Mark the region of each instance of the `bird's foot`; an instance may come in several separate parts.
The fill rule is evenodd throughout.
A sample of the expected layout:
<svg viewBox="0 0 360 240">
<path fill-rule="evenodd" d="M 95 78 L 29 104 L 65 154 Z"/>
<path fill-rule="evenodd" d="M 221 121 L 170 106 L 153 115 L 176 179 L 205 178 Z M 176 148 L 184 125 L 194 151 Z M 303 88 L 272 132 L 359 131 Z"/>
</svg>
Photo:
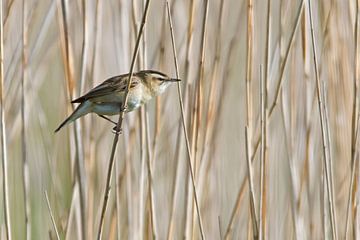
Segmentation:
<svg viewBox="0 0 360 240">
<path fill-rule="evenodd" d="M 127 106 L 122 107 L 121 105 L 120 108 L 121 112 L 126 112 L 127 110 Z"/>
<path fill-rule="evenodd" d="M 118 135 L 121 134 L 122 134 L 122 128 L 120 128 L 117 132 L 117 126 L 116 126 L 114 127 L 113 127 L 112 131 L 113 133 Z"/>
</svg>

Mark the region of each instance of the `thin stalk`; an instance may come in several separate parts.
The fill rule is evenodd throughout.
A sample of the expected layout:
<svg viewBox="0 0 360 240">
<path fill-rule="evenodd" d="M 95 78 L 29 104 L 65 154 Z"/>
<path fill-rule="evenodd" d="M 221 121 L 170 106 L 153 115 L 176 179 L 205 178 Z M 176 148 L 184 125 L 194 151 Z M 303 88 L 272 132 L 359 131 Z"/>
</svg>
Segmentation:
<svg viewBox="0 0 360 240">
<path fill-rule="evenodd" d="M 265 104 L 265 108 L 268 108 L 268 84 L 269 78 L 270 58 L 270 48 L 271 44 L 270 42 L 271 38 L 270 34 L 271 14 L 271 0 L 268 0 L 267 3 L 267 15 L 266 32 L 266 36 L 265 55 L 265 66 L 264 75 L 265 73 L 264 80 L 264 91 L 265 97 L 264 95 Z"/>
<path fill-rule="evenodd" d="M 140 42 L 143 31 L 146 21 L 148 11 L 150 2 L 150 0 L 147 0 L 146 3 L 145 8 L 137 38 L 133 55 L 129 73 L 129 77 L 127 85 L 124 94 L 125 94 L 124 101 L 122 104 L 120 113 L 119 114 L 119 118 L 116 126 L 114 139 L 113 141 L 111 153 L 108 167 L 106 183 L 105 192 L 104 191 L 103 201 L 100 220 L 97 238 L 101 239 L 102 235 L 104 220 L 109 197 L 110 189 L 111 178 L 113 170 L 115 155 L 117 144 L 121 130 L 123 120 L 125 111 L 123 111 L 127 105 L 128 99 L 128 95 L 132 79 L 135 63 L 139 50 Z"/>
<path fill-rule="evenodd" d="M 148 192 L 147 199 L 149 201 L 150 211 L 149 210 L 150 217 L 150 221 L 152 232 L 152 239 L 156 239 L 158 235 L 157 230 L 157 222 L 155 210 L 155 199 L 153 187 L 153 183 L 152 164 L 155 156 L 151 149 L 150 133 L 149 118 L 148 108 L 145 106 L 144 116 L 145 118 L 145 141 L 147 157 L 146 159 L 147 165 L 148 188 Z M 141 60 L 142 65 L 142 69 L 147 69 L 148 65 L 147 60 L 147 52 L 146 43 L 147 39 L 146 28 L 143 33 L 142 44 L 142 62 Z M 143 0 L 143 7 L 145 7 L 145 0 Z"/>
<path fill-rule="evenodd" d="M 252 125 L 252 104 L 251 83 L 252 75 L 253 53 L 253 2 L 252 0 L 248 0 L 247 3 L 248 3 L 247 8 L 247 44 L 246 48 L 247 50 L 246 57 L 247 55 L 246 76 L 245 80 L 246 92 L 246 125 L 248 126 L 249 134 L 250 132 L 249 139 L 249 149 L 251 153 L 252 151 L 251 141 Z"/>
<path fill-rule="evenodd" d="M 229 222 L 227 226 L 224 238 L 226 240 L 230 239 L 230 235 L 235 221 L 235 217 L 241 206 L 242 198 L 243 200 L 243 195 L 248 178 L 245 177 L 242 182 L 241 186 L 239 190 L 235 204 L 231 213 L 230 221 Z"/>
<path fill-rule="evenodd" d="M 146 207 L 143 206 L 149 206 L 149 220 L 148 223 L 151 228 L 152 232 L 152 238 L 155 239 L 157 235 L 155 207 L 153 188 L 152 173 L 152 161 L 153 155 L 150 148 L 150 132 L 148 110 L 146 106 L 142 108 L 141 113 L 142 117 L 141 121 L 142 131 L 142 143 L 144 148 L 143 153 L 142 163 L 144 167 L 142 167 L 142 175 L 146 176 L 145 175 L 145 164 L 146 164 L 147 176 L 147 194 L 142 194 L 141 201 L 142 201 L 141 205 L 142 209 L 140 213 L 141 232 L 140 234 L 144 234 L 144 223 L 147 218 L 148 217 L 144 217 L 146 213 Z M 140 51 L 138 61 L 141 69 L 147 69 L 147 60 L 146 37 L 146 28 L 143 33 L 142 42 L 142 47 L 138 50 Z M 133 15 L 136 19 L 136 7 L 133 3 Z M 143 180 L 141 188 L 145 193 L 144 189 L 146 182 Z M 145 1 L 143 0 L 143 8 L 145 5 Z M 133 20 L 134 24 L 137 22 Z"/>
<path fill-rule="evenodd" d="M 205 3 L 204 13 L 202 23 L 201 41 L 200 50 L 201 50 L 200 55 L 200 59 L 198 67 L 198 73 L 197 77 L 198 81 L 196 83 L 196 91 L 195 102 L 196 116 L 194 119 L 194 137 L 192 138 L 193 150 L 192 152 L 194 157 L 194 174 L 195 178 L 201 179 L 200 175 L 198 174 L 200 166 L 199 160 L 199 151 L 198 153 L 200 142 L 200 137 L 202 128 L 201 127 L 203 120 L 202 121 L 203 105 L 204 72 L 205 54 L 206 41 L 207 27 L 207 22 L 209 6 L 209 0 L 206 0 Z M 195 219 L 196 217 L 194 208 L 192 208 L 192 226 L 194 226 Z M 195 234 L 194 228 L 192 228 L 193 232 L 192 235 L 194 238 Z"/>
<path fill-rule="evenodd" d="M 204 131 L 203 147 L 201 155 L 201 162 L 202 164 L 205 154 L 205 153 L 209 146 L 210 136 L 210 132 L 213 127 L 215 119 L 214 115 L 216 114 L 215 111 L 216 100 L 217 94 L 219 80 L 219 74 L 221 51 L 221 35 L 223 23 L 224 1 L 225 0 L 221 0 L 218 20 L 217 23 L 217 27 L 219 34 L 217 34 L 216 39 L 215 47 L 216 47 L 215 57 L 213 65 L 212 77 L 210 86 L 209 95 L 208 93 L 209 98 L 206 113 L 207 111 L 206 118 L 206 125 Z"/>
<path fill-rule="evenodd" d="M 0 98 L 0 102 L 1 136 L 1 145 L 2 149 L 1 153 L 2 161 L 3 188 L 4 211 L 5 219 L 4 218 L 5 224 L 5 230 L 7 239 L 10 240 L 12 239 L 11 230 L 10 210 L 9 201 L 9 186 L 8 165 L 6 136 L 5 113 L 5 103 L 4 80 L 4 53 L 3 18 L 3 0 L 0 3 L 0 94 L 1 94 Z"/>
<path fill-rule="evenodd" d="M 329 117 L 327 106 L 328 106 L 327 101 L 325 94 L 327 91 L 326 86 L 325 88 L 325 83 L 326 82 L 322 81 L 323 85 L 323 99 L 322 97 L 324 104 L 323 103 L 324 109 L 324 120 L 326 131 L 327 140 L 328 150 L 328 161 L 329 166 L 328 171 L 329 169 L 330 186 L 331 194 L 331 198 L 334 199 L 334 189 L 333 178 L 334 180 L 333 173 L 333 167 L 332 162 L 333 156 L 332 158 L 331 141 L 331 134 L 330 129 L 328 115 Z M 334 219 L 335 223 L 334 221 L 335 230 L 336 232 L 337 221 L 336 223 L 337 216 L 336 218 L 336 213 L 335 209 L 331 211 L 333 211 Z"/>
<path fill-rule="evenodd" d="M 356 163 L 356 159 L 355 157 L 356 153 L 356 149 L 357 137 L 356 133 L 359 127 L 359 123 L 356 119 L 356 112 L 358 107 L 357 102 L 358 82 L 357 84 L 359 73 L 358 48 L 359 16 L 359 0 L 356 0 L 356 16 L 355 23 L 354 40 L 355 44 L 354 61 L 354 74 L 353 85 L 354 83 L 353 90 L 353 99 L 352 122 L 352 128 L 351 161 L 351 177 L 348 195 L 345 228 L 345 234 L 344 239 L 348 239 L 349 223 L 350 207 L 352 203 L 351 198 L 351 194 L 354 182 L 355 169 Z"/>
<path fill-rule="evenodd" d="M 101 4 L 103 4 L 103 2 L 98 0 L 96 0 L 95 20 L 94 29 L 94 42 L 92 54 L 91 67 L 91 71 L 90 75 L 92 79 L 92 82 L 94 82 L 95 74 L 95 69 L 97 57 L 97 50 L 99 42 L 100 34 L 98 34 L 100 25 L 101 14 L 100 16 L 101 8 Z"/>
<path fill-rule="evenodd" d="M 239 189 L 236 202 L 235 203 L 232 211 L 230 220 L 225 234 L 224 239 L 229 239 L 231 231 L 232 230 L 236 215 L 240 208 L 243 194 L 246 184 L 247 178 L 245 177 Z M 223 79 L 222 86 L 220 86 L 220 96 L 225 96 L 226 94 L 226 87 L 225 83 L 228 78 L 231 64 L 230 63 L 231 53 L 233 53 L 234 48 L 237 41 L 237 35 L 235 34 L 232 38 L 227 53 L 226 64 L 225 62 L 224 66 L 228 67 L 226 68 L 222 78 Z M 210 138 L 211 139 L 212 139 L 210 146 L 211 151 L 212 149 L 212 153 L 208 155 L 213 156 L 214 154 L 215 149 L 214 144 L 215 146 L 214 140 L 217 139 L 217 136 L 219 132 L 219 127 L 216 127 Z M 224 98 L 219 98 L 216 111 L 219 114 L 221 114 L 221 109 L 223 105 Z M 215 115 L 214 126 L 218 126 L 219 119 L 220 119 L 218 115 Z M 253 159 L 250 160 L 253 161 Z"/>
<path fill-rule="evenodd" d="M 191 55 L 191 51 L 193 39 L 193 34 L 195 14 L 195 0 L 190 0 L 188 11 L 189 13 L 189 19 L 187 29 L 186 47 L 185 68 L 185 72 L 184 77 L 186 81 L 185 83 L 184 92 L 185 96 L 182 97 L 187 101 L 185 110 L 188 114 L 187 119 L 188 124 L 192 116 L 190 112 L 191 107 L 190 105 L 192 96 L 190 94 L 190 89 L 192 81 L 190 77 L 190 64 L 192 60 Z M 190 221 L 190 216 L 192 212 L 191 210 L 193 206 L 191 187 L 189 183 L 189 173 L 187 170 L 185 181 L 185 186 L 187 186 L 186 190 L 185 199 L 185 211 L 186 211 L 184 223 L 184 235 L 186 236 L 189 231 L 190 225 L 193 221 Z M 181 127 L 181 124 L 178 126 Z"/>
<path fill-rule="evenodd" d="M 24 199 L 25 217 L 25 239 L 31 239 L 30 210 L 30 200 L 29 195 L 30 191 L 29 188 L 30 184 L 29 173 L 29 166 L 27 156 L 26 133 L 25 131 L 26 127 L 26 113 L 25 86 L 27 79 L 27 67 L 28 61 L 27 63 L 28 58 L 27 45 L 27 31 L 28 33 L 27 24 L 27 1 L 23 0 L 22 5 L 23 5 L 22 10 L 22 42 L 23 46 L 22 59 L 23 66 L 21 86 L 21 113 L 22 125 L 21 129 L 22 151 L 22 159 L 23 173 L 22 178 Z"/>
<path fill-rule="evenodd" d="M 247 162 L 247 169 L 248 179 L 250 194 L 250 210 L 252 223 L 253 235 L 253 239 L 258 239 L 258 234 L 257 215 L 255 205 L 256 202 L 255 197 L 254 189 L 253 176 L 253 172 L 252 168 L 251 161 L 249 146 L 248 126 L 246 126 L 245 129 L 246 156 Z"/>
<path fill-rule="evenodd" d="M 70 208 L 67 219 L 66 220 L 65 234 L 65 238 L 64 239 L 66 240 L 71 238 L 71 227 L 75 225 L 74 224 L 73 221 L 76 208 L 75 203 L 76 205 L 76 200 L 77 186 L 75 186 L 72 188 L 71 201 Z M 77 184 L 75 181 L 75 185 Z"/>
<path fill-rule="evenodd" d="M 151 145 L 150 136 L 149 116 L 147 109 L 145 109 L 145 124 L 146 144 L 147 156 L 148 186 L 148 196 L 150 207 L 150 215 L 152 231 L 152 237 L 153 239 L 157 239 L 158 234 L 157 233 L 157 222 L 155 212 L 155 204 L 153 188 L 153 176 L 152 167 L 153 153 L 151 152 L 150 145 Z"/>
<path fill-rule="evenodd" d="M 296 216 L 298 215 L 296 207 L 296 203 L 297 199 L 296 200 L 295 184 L 294 180 L 293 153 L 291 143 L 291 136 L 292 134 L 290 124 L 290 120 L 286 122 L 285 109 L 285 101 L 282 93 L 281 100 L 281 112 L 282 122 L 284 130 L 285 143 L 286 147 L 285 148 L 288 161 L 288 165 L 289 169 L 288 171 L 290 175 L 290 183 L 289 185 L 291 193 L 291 199 L 290 204 L 291 212 L 291 216 L 293 223 L 294 231 L 295 233 L 293 238 L 298 239 L 298 229 L 299 229 Z"/>
<path fill-rule="evenodd" d="M 322 136 L 323 148 L 323 154 L 325 170 L 326 184 L 327 191 L 328 197 L 328 202 L 330 210 L 330 219 L 332 234 L 333 239 L 337 239 L 337 235 L 335 221 L 336 223 L 334 212 L 335 212 L 335 208 L 332 196 L 331 185 L 330 187 L 331 180 L 329 174 L 329 161 L 327 151 L 328 153 L 326 127 L 324 121 L 324 109 L 322 96 L 322 92 L 319 75 L 317 57 L 316 45 L 315 40 L 313 24 L 311 5 L 311 1 L 308 0 L 308 8 L 310 20 L 311 34 L 312 47 L 315 73 L 318 104 L 319 111 L 320 115 L 320 120 Z"/>
<path fill-rule="evenodd" d="M 141 164 L 139 187 L 139 202 L 138 219 L 139 225 L 138 230 L 135 236 L 135 238 L 144 239 L 144 235 L 145 229 L 146 229 L 145 224 L 147 217 L 146 210 L 147 196 L 145 191 L 146 189 L 146 156 L 147 158 L 145 151 L 146 137 L 145 132 L 145 112 L 143 106 L 138 113 L 140 121 L 139 122 L 139 126 L 138 126 L 140 130 L 139 132 L 140 144 L 141 144 L 140 149 L 140 154 L 139 152 Z"/>
<path fill-rule="evenodd" d="M 280 74 L 278 82 L 275 93 L 275 98 L 270 108 L 268 117 L 270 118 L 276 105 L 277 105 L 280 94 L 280 91 L 282 87 L 284 73 L 285 71 L 286 64 L 288 61 L 289 54 L 294 42 L 296 34 L 301 18 L 302 13 L 304 8 L 304 4 L 305 0 L 302 0 L 302 1 L 298 9 L 296 17 L 295 25 L 292 31 L 289 44 L 288 45 L 285 54 L 285 56 L 281 64 L 280 69 Z"/>
<path fill-rule="evenodd" d="M 186 127 L 184 109 L 182 98 L 182 95 L 180 83 L 178 81 L 178 94 L 179 102 L 181 110 L 182 124 L 186 142 L 187 153 L 188 157 L 187 158 L 189 166 L 190 173 L 193 190 L 194 194 L 194 198 L 197 212 L 198 222 L 202 239 L 206 239 L 203 231 L 203 227 L 201 215 L 200 210 L 197 193 L 193 168 L 192 163 L 192 156 L 190 151 L 190 147 L 189 140 Z M 168 0 L 167 2 L 167 8 L 169 19 L 169 23 L 171 35 L 172 45 L 173 51 L 174 61 L 176 72 L 176 77 L 179 78 L 179 70 L 177 58 L 173 28 L 171 15 Z"/>
<path fill-rule="evenodd" d="M 256 210 L 255 205 L 256 202 L 255 199 L 253 176 L 251 161 L 252 145 L 252 123 L 253 119 L 252 104 L 252 76 L 253 54 L 253 32 L 254 28 L 253 21 L 253 0 L 247 0 L 247 29 L 246 62 L 246 76 L 245 80 L 246 96 L 246 126 L 245 131 L 246 153 L 248 172 L 250 195 L 250 208 L 252 224 L 253 234 L 254 239 L 258 239 L 258 227 Z"/>
<path fill-rule="evenodd" d="M 85 211 L 86 207 L 86 183 L 84 169 L 85 171 L 83 153 L 81 135 L 81 129 L 80 122 L 75 122 L 74 126 L 75 146 L 76 156 L 75 154 L 76 172 L 76 179 L 79 183 L 78 186 L 80 194 L 79 195 L 80 221 L 80 227 L 81 239 L 86 238 L 86 225 L 85 223 L 86 215 Z M 65 73 L 66 71 L 67 88 L 69 92 L 70 99 L 72 99 L 74 90 L 73 67 L 71 63 L 73 62 L 72 57 L 70 50 L 70 45 L 68 29 L 67 16 L 67 12 L 65 0 L 61 0 L 61 4 L 62 28 L 63 42 L 65 50 L 64 57 Z M 75 108 L 71 105 L 72 110 Z"/>
<path fill-rule="evenodd" d="M 259 227 L 259 240 L 263 239 L 263 231 L 265 237 L 266 235 L 266 176 L 265 169 L 266 171 L 266 162 L 267 136 L 267 118 L 268 96 L 268 82 L 270 62 L 270 38 L 271 8 L 271 0 L 267 0 L 267 11 L 266 34 L 265 57 L 265 64 L 264 81 L 260 80 L 261 108 L 260 106 L 261 112 L 261 148 L 260 163 L 261 167 L 260 172 L 261 176 L 260 183 L 260 194 Z M 260 79 L 262 79 L 262 75 L 260 71 Z"/>
<path fill-rule="evenodd" d="M 260 94 L 261 128 L 261 143 L 260 150 L 261 148 L 260 159 L 260 196 L 259 203 L 260 201 L 259 208 L 259 239 L 261 240 L 265 238 L 266 221 L 266 171 L 265 173 L 266 167 L 266 161 L 265 157 L 266 157 L 265 151 L 266 147 L 266 120 L 265 97 L 265 90 L 262 70 L 262 66 L 260 66 Z"/>
<path fill-rule="evenodd" d="M 168 225 L 167 239 L 169 240 L 175 238 L 173 237 L 174 227 L 174 213 L 176 209 L 177 203 L 178 198 L 177 198 L 179 178 L 183 178 L 183 176 L 179 174 L 181 170 L 180 165 L 181 161 L 180 160 L 180 156 L 183 148 L 182 139 L 182 124 L 180 123 L 177 130 L 177 138 L 176 143 L 175 158 L 176 166 L 174 180 L 174 186 L 172 190 L 172 205 L 170 214 L 169 227 Z M 188 102 L 188 94 L 186 93 L 185 92 L 183 102 L 184 100 L 184 105 L 187 106 Z M 188 179 L 188 173 L 185 178 Z M 187 183 L 184 184 L 187 186 Z"/>
<path fill-rule="evenodd" d="M 88 50 L 88 41 L 87 37 L 88 29 L 88 24 L 86 6 L 86 0 L 82 0 L 83 22 L 83 35 L 82 44 L 81 63 L 81 67 L 80 82 L 79 95 L 84 92 L 85 85 L 86 71 L 87 60 Z"/>
<path fill-rule="evenodd" d="M 57 240 L 60 240 L 60 236 L 59 233 L 54 217 L 53 212 L 51 208 L 48 196 L 47 191 L 44 192 L 47 205 L 51 219 L 56 235 Z"/>
</svg>

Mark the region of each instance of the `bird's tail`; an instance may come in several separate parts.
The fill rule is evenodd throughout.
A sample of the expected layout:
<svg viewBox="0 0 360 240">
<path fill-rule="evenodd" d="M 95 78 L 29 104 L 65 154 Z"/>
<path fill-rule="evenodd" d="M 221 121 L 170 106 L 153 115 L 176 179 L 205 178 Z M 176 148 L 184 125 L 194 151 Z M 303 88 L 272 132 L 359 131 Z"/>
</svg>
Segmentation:
<svg viewBox="0 0 360 240">
<path fill-rule="evenodd" d="M 64 126 L 74 121 L 80 117 L 90 112 L 91 111 L 90 107 L 91 105 L 92 104 L 87 101 L 81 103 L 74 111 L 70 116 L 63 121 L 55 131 L 56 132 L 57 132 Z"/>
</svg>

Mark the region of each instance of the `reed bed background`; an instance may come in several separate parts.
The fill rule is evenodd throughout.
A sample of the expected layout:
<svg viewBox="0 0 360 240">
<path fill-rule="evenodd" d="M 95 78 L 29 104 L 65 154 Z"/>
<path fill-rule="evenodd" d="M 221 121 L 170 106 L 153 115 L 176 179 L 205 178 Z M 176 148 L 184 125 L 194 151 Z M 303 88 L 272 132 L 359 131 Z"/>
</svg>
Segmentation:
<svg viewBox="0 0 360 240">
<path fill-rule="evenodd" d="M 93 115 L 88 115 L 54 134 L 54 129 L 73 110 L 70 100 L 84 93 L 108 77 L 129 72 L 136 41 L 147 1 L 111 0 L 68 1 L 62 0 L 3 0 L 2 5 L 0 44 L 1 65 L 1 164 L 0 239 L 96 239 L 100 231 L 103 239 L 360 239 L 359 186 L 359 59 L 358 55 L 359 1 L 261 0 L 204 0 L 168 1 L 172 27 L 164 0 L 149 1 L 149 7 L 134 70 L 155 69 L 176 77 L 175 59 L 178 65 L 178 73 L 182 81 L 178 90 L 175 83 L 164 94 L 141 109 L 125 115 L 122 132 L 118 142 L 108 204 L 103 218 L 101 214 L 106 186 L 107 172 L 114 135 L 111 124 Z M 183 120 L 179 101 L 180 91 L 184 108 Z M 195 188 L 192 184 L 190 168 L 193 172 Z"/>
</svg>

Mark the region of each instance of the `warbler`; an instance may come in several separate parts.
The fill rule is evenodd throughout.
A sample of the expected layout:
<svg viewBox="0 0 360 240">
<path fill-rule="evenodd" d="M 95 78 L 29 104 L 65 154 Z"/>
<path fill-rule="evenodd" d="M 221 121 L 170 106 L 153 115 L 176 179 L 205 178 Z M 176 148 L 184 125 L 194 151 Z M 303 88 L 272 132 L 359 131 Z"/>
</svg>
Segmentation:
<svg viewBox="0 0 360 240">
<path fill-rule="evenodd" d="M 103 115 L 114 115 L 119 114 L 125 97 L 125 92 L 128 82 L 129 74 L 122 74 L 124 75 L 115 76 L 108 79 L 94 88 L 84 95 L 72 101 L 71 103 L 80 103 L 70 116 L 61 123 L 55 131 L 56 133 L 64 126 L 89 113 L 95 113 L 101 117 L 116 124 L 116 123 Z M 154 97 L 164 92 L 171 83 L 180 81 L 180 79 L 172 78 L 161 72 L 153 70 L 143 70 L 133 74 L 129 90 L 127 106 L 124 110 L 126 112 L 131 112 L 147 102 Z"/>
</svg>

